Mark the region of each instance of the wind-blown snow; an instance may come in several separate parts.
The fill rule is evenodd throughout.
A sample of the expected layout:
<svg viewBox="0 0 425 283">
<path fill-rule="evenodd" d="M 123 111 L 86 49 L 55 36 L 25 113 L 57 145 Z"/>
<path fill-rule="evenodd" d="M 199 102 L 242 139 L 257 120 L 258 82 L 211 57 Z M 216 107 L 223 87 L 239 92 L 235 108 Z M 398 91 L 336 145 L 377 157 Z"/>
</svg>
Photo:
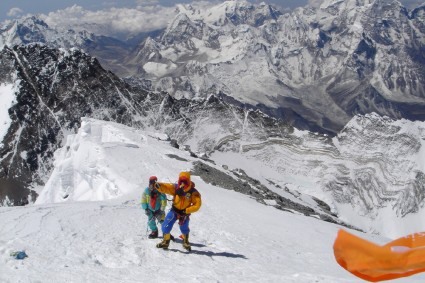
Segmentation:
<svg viewBox="0 0 425 283">
<path fill-rule="evenodd" d="M 193 159 L 188 152 L 171 147 L 163 135 L 139 131 L 118 124 L 90 119 L 84 119 L 78 134 L 69 137 L 65 146 L 56 153 L 55 169 L 48 184 L 36 204 L 24 207 L 0 207 L 0 282 L 7 282 L 193 282 L 361 282 L 343 269 L 334 260 L 332 246 L 339 226 L 319 220 L 275 209 L 271 204 L 266 206 L 247 196 L 205 183 L 200 177 L 192 176 L 203 199 L 203 207 L 191 216 L 191 239 L 193 251 L 186 255 L 181 246 L 181 240 L 171 243 L 169 252 L 154 247 L 159 240 L 147 239 L 146 217 L 140 208 L 139 199 L 150 175 L 157 175 L 161 181 L 174 182 L 180 171 L 190 169 Z M 29 257 L 20 261 L 9 256 L 10 252 L 24 249 Z M 420 274 L 396 282 L 423 282 L 425 276 Z M 382 243 L 390 240 L 350 231 L 375 242 Z M 172 232 L 175 236 L 179 235 L 177 223 Z M 68 197 L 64 198 L 64 188 Z"/>
<path fill-rule="evenodd" d="M 8 113 L 9 108 L 13 105 L 15 99 L 14 88 L 13 84 L 0 84 L 0 140 L 4 140 L 3 139 L 9 128 L 11 121 L 11 120 Z"/>
</svg>

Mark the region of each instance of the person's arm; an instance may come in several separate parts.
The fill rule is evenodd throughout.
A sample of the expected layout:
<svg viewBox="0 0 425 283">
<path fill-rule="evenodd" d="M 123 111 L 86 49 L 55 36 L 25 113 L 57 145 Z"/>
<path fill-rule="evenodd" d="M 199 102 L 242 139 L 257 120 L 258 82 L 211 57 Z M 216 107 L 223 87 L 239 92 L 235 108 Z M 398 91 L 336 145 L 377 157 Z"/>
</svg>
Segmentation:
<svg viewBox="0 0 425 283">
<path fill-rule="evenodd" d="M 165 211 L 165 210 L 167 203 L 167 199 L 165 194 L 161 193 L 160 195 L 161 205 L 160 209 L 161 211 Z"/>
<path fill-rule="evenodd" d="M 188 214 L 194 213 L 195 212 L 199 210 L 202 204 L 201 195 L 200 196 L 199 192 L 195 192 L 192 196 L 192 205 L 189 207 L 185 209 L 185 213 Z"/>
<path fill-rule="evenodd" d="M 159 192 L 175 196 L 175 184 L 171 183 L 158 183 L 158 181 L 155 185 L 156 188 Z"/>
<path fill-rule="evenodd" d="M 141 200 L 141 205 L 142 209 L 146 210 L 148 207 L 148 195 L 144 192 L 143 192 Z"/>
</svg>

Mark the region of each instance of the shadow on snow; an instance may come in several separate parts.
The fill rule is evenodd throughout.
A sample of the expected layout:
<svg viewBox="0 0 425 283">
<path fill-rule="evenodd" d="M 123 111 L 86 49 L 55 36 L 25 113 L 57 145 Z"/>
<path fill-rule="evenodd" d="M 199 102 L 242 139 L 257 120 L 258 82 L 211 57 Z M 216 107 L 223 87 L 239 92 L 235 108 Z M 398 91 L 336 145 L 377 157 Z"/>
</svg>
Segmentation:
<svg viewBox="0 0 425 283">
<path fill-rule="evenodd" d="M 210 251 L 191 250 L 190 252 L 180 250 L 176 249 L 167 249 L 170 251 L 183 253 L 188 254 L 192 254 L 203 255 L 211 257 L 219 256 L 233 258 L 238 258 L 247 259 L 247 257 L 243 255 L 239 254 L 232 253 L 226 252 L 218 252 L 218 253 Z M 194 246 L 194 244 L 190 244 L 193 246 Z"/>
</svg>

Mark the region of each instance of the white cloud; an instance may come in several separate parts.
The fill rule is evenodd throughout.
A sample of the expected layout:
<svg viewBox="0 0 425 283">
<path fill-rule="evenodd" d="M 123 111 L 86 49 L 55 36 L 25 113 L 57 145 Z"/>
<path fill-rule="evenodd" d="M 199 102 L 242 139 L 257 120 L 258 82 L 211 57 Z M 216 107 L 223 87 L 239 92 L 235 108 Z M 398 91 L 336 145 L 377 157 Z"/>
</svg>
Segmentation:
<svg viewBox="0 0 425 283">
<path fill-rule="evenodd" d="M 7 15 L 11 17 L 15 17 L 21 15 L 23 12 L 23 10 L 17 7 L 13 7 L 15 8 L 11 8 L 7 14 Z"/>
<path fill-rule="evenodd" d="M 156 5 L 160 2 L 157 0 L 136 0 L 136 4 L 140 6 L 147 6 Z"/>
<path fill-rule="evenodd" d="M 309 0 L 309 6 L 318 8 L 323 2 L 323 0 Z"/>
<path fill-rule="evenodd" d="M 93 11 L 87 10 L 77 5 L 53 12 L 46 15 L 41 15 L 44 21 L 50 26 L 54 27 L 71 28 L 75 30 L 84 29 L 93 32 L 97 34 L 121 36 L 127 36 L 138 33 L 151 31 L 167 27 L 168 23 L 173 20 L 179 11 L 177 5 L 168 7 L 155 4 L 158 0 L 135 0 L 139 5 L 135 8 L 106 8 L 102 10 Z M 193 9 L 203 11 L 213 4 L 209 1 L 197 1 L 190 5 L 192 13 Z"/>
<path fill-rule="evenodd" d="M 99 27 L 102 27 L 102 34 L 109 35 L 120 33 L 136 33 L 150 31 L 166 27 L 169 21 L 176 15 L 176 11 L 175 7 L 151 6 L 140 6 L 136 9 L 122 8 L 112 8 L 96 11 L 92 11 L 86 10 L 79 6 L 75 5 L 65 9 L 56 11 L 43 16 L 46 23 L 52 26 L 63 27 L 79 27 L 91 29 L 99 33 Z"/>
</svg>

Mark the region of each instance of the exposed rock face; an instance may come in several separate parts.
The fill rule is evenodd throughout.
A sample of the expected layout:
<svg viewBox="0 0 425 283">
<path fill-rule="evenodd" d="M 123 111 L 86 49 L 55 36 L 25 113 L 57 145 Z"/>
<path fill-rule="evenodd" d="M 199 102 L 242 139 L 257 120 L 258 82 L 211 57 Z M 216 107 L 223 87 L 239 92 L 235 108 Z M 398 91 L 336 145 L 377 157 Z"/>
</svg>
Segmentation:
<svg viewBox="0 0 425 283">
<path fill-rule="evenodd" d="M 423 166 L 423 160 L 416 158 L 422 155 L 423 147 L 422 140 L 425 134 L 424 123 L 412 123 L 405 120 L 395 122 L 388 118 L 379 117 L 375 115 L 369 115 L 364 117 L 356 116 L 335 139 L 342 156 L 346 159 L 356 163 L 348 172 L 346 167 L 340 167 L 332 181 L 324 185 L 340 203 L 352 203 L 363 214 L 368 214 L 376 216 L 378 210 L 391 204 L 397 216 L 403 217 L 408 214 L 418 212 L 424 205 L 424 191 L 425 187 Z"/>
<path fill-rule="evenodd" d="M 5 182 L 19 184 L 20 189 L 42 185 L 51 168 L 51 159 L 53 153 L 61 143 L 65 135 L 70 132 L 74 132 L 79 126 L 81 117 L 87 116 L 129 124 L 138 125 L 134 118 L 139 111 L 125 84 L 113 74 L 104 70 L 100 65 L 97 60 L 76 49 L 68 51 L 59 50 L 37 45 L 16 46 L 12 49 L 4 48 L 0 55 L 2 83 L 12 83 L 17 85 L 15 95 L 15 102 L 8 111 L 11 123 L 2 143 L 0 151 L 1 162 L 0 177 Z M 15 204 L 21 202 L 20 198 L 8 199 Z M 14 76 L 16 81 L 11 81 Z"/>
</svg>

